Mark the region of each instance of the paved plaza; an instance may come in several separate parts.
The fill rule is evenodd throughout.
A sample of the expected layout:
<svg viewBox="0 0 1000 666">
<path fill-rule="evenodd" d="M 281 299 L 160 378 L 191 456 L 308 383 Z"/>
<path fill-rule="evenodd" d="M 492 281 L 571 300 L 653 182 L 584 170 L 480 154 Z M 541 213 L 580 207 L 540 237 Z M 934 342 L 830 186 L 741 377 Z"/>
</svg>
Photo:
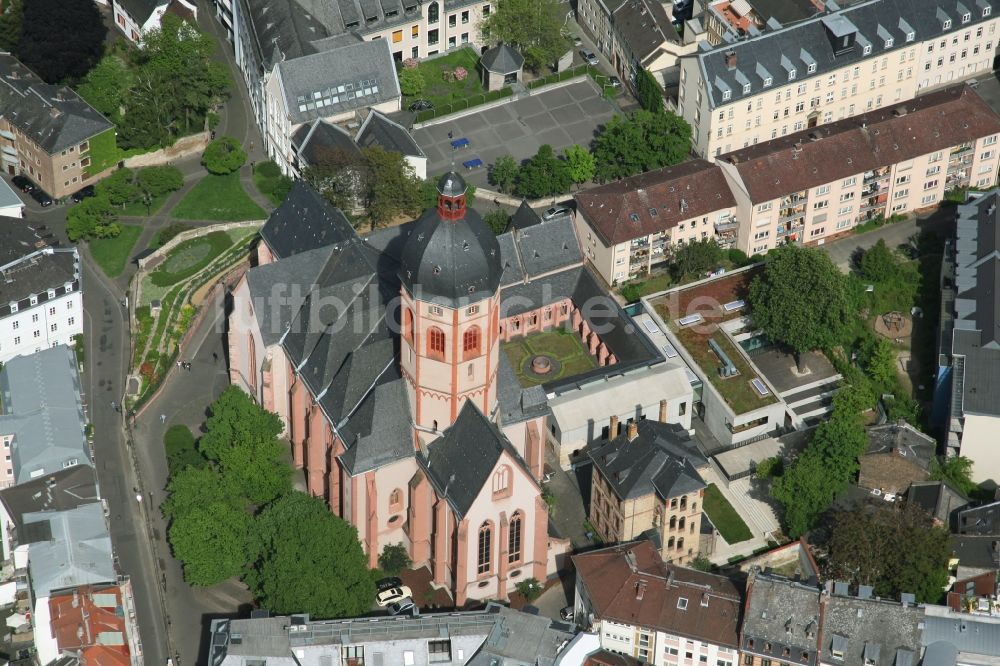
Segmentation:
<svg viewBox="0 0 1000 666">
<path fill-rule="evenodd" d="M 428 157 L 427 174 L 432 178 L 447 171 L 453 162 L 468 182 L 479 187 L 488 186 L 488 169 L 498 157 L 508 153 L 520 162 L 533 156 L 541 145 L 549 144 L 559 153 L 566 147 L 575 144 L 589 146 L 597 131 L 618 111 L 614 103 L 603 98 L 599 87 L 588 78 L 568 85 L 532 93 L 517 100 L 459 117 L 448 118 L 413 131 L 413 136 Z M 470 170 L 462 168 L 462 163 L 479 157 L 484 165 Z M 467 137 L 470 145 L 456 150 L 451 149 L 451 141 Z"/>
</svg>

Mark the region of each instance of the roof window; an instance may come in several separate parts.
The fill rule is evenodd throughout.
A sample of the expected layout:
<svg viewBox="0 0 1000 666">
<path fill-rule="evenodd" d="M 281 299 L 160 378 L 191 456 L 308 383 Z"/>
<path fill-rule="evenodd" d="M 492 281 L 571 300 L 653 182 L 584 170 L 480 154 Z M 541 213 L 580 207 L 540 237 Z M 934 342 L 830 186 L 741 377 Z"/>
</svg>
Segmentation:
<svg viewBox="0 0 1000 666">
<path fill-rule="evenodd" d="M 688 599 L 683 597 L 679 597 L 677 603 L 677 608 L 681 610 L 686 610 L 688 603 Z"/>
</svg>

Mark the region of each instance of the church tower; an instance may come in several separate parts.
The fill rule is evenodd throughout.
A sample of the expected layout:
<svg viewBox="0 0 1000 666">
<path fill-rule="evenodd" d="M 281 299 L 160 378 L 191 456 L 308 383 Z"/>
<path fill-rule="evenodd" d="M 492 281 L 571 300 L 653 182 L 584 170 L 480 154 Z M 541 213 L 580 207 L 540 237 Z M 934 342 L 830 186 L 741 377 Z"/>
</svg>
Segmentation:
<svg viewBox="0 0 1000 666">
<path fill-rule="evenodd" d="M 467 183 L 456 172 L 449 172 L 438 181 L 438 205 L 424 212 L 412 229 L 401 253 L 400 358 L 401 371 L 407 382 L 417 439 L 425 443 L 432 441 L 455 420 L 463 404 L 470 400 L 487 416 L 493 415 L 497 402 L 496 387 L 499 347 L 499 290 L 502 267 L 499 245 L 495 236 L 475 210 L 466 206 Z"/>
</svg>

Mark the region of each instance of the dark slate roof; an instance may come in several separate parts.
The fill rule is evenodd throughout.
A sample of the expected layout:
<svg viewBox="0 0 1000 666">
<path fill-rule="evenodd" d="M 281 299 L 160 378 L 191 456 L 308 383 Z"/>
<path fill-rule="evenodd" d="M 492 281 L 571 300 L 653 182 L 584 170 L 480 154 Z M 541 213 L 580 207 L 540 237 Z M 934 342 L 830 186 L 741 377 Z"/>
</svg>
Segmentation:
<svg viewBox="0 0 1000 666">
<path fill-rule="evenodd" d="M 50 248 L 24 220 L 0 216 L 0 291 L 0 312 L 7 314 L 10 302 L 23 300 L 32 295 L 45 294 L 49 288 L 60 288 L 79 279 L 79 273 L 75 266 L 77 257 L 75 248 Z"/>
<path fill-rule="evenodd" d="M 390 371 L 386 378 L 374 388 L 371 398 L 363 402 L 359 411 L 352 416 L 350 425 L 356 437 L 349 441 L 347 450 L 339 457 L 351 475 L 356 475 L 413 455 L 414 451 L 405 380 Z"/>
<path fill-rule="evenodd" d="M 488 71 L 503 74 L 509 74 L 518 72 L 522 69 L 524 62 L 524 58 L 518 51 L 506 44 L 500 44 L 485 51 L 482 55 L 480 61 L 481 65 Z"/>
<path fill-rule="evenodd" d="M 936 452 L 936 444 L 935 440 L 904 422 L 896 424 L 888 424 L 866 428 L 868 443 L 867 454 L 883 453 L 895 451 L 906 457 L 915 461 L 927 470 Z"/>
<path fill-rule="evenodd" d="M 65 511 L 81 505 L 100 501 L 96 475 L 94 469 L 87 465 L 76 465 L 32 480 L 0 490 L 0 500 L 16 524 L 20 523 L 22 514 L 44 511 Z"/>
<path fill-rule="evenodd" d="M 824 609 L 821 658 L 824 663 L 837 663 L 846 666 L 865 666 L 865 656 L 875 657 L 878 664 L 901 664 L 900 656 L 908 653 L 914 666 L 921 651 L 921 632 L 924 610 L 914 604 L 903 605 L 892 601 L 844 597 L 833 594 L 829 598 Z M 831 651 L 835 641 L 843 652 L 843 659 L 834 659 Z"/>
<path fill-rule="evenodd" d="M 779 22 L 779 24 L 786 25 L 815 16 L 821 11 L 811 0 L 753 0 L 750 4 L 765 24 L 772 18 Z M 848 2 L 840 2 L 840 6 L 847 6 Z"/>
<path fill-rule="evenodd" d="M 958 513 L 956 529 L 961 534 L 991 536 L 1000 537 L 1000 501 L 996 501 L 981 506 L 963 509 Z"/>
<path fill-rule="evenodd" d="M 1000 207 L 1000 195 L 996 191 L 959 207 L 955 250 L 956 272 L 952 350 L 953 355 L 963 357 L 964 377 L 953 381 L 954 390 L 962 390 L 961 402 L 964 413 L 1000 415 L 1000 400 L 996 399 L 1000 391 Z"/>
<path fill-rule="evenodd" d="M 500 430 L 469 400 L 464 403 L 453 425 L 443 432 L 443 436 L 429 444 L 426 456 L 418 455 L 417 459 L 439 496 L 445 498 L 460 520 L 464 516 L 480 493 L 500 459 L 505 453 L 523 468 L 528 478 L 534 480 L 524 461 Z"/>
<path fill-rule="evenodd" d="M 498 389 L 497 394 L 499 405 L 499 422 L 504 427 L 548 414 L 550 410 L 548 406 L 546 391 L 542 386 L 522 387 L 512 366 L 506 354 L 500 352 L 497 376 Z"/>
<path fill-rule="evenodd" d="M 569 216 L 563 216 L 526 228 L 517 228 L 511 232 L 518 247 L 521 265 L 528 276 L 532 278 L 575 264 L 582 262 L 583 258 L 572 220 Z"/>
<path fill-rule="evenodd" d="M 408 156 L 416 156 L 425 157 L 424 152 L 405 128 L 378 111 L 372 110 L 359 130 L 356 140 L 357 144 L 363 147 L 380 146 L 387 151 L 399 153 Z"/>
<path fill-rule="evenodd" d="M 400 278 L 409 292 L 423 299 L 451 307 L 477 302 L 496 293 L 503 271 L 499 244 L 494 234 L 474 209 L 466 208 L 463 217 L 456 220 L 442 218 L 437 208 L 425 210 L 414 226 L 403 250 L 400 268 Z M 454 191 L 456 174 L 443 176 L 438 190 Z"/>
<path fill-rule="evenodd" d="M 276 68 L 280 73 L 281 82 L 290 120 L 293 125 L 361 108 L 371 107 L 401 97 L 391 50 L 387 40 L 379 39 L 374 41 L 359 41 L 280 62 Z"/>
<path fill-rule="evenodd" d="M 844 8 L 836 12 L 819 15 L 787 27 L 696 54 L 711 108 L 733 103 L 768 89 L 825 76 L 831 71 L 853 64 L 867 63 L 910 46 L 903 25 L 910 25 L 916 41 L 932 40 L 944 34 L 956 32 L 996 16 L 997 0 L 967 0 L 963 2 L 942 3 L 937 0 L 868 0 Z M 833 47 L 843 43 L 834 35 L 849 36 L 849 48 L 839 53 Z M 959 6 L 964 6 L 972 14 L 970 23 L 962 25 Z M 736 53 L 736 67 L 728 68 L 726 53 Z M 951 19 L 951 28 L 945 31 L 941 16 Z M 994 10 L 985 18 L 981 8 L 987 4 Z M 770 88 L 763 86 L 767 77 L 774 79 Z M 887 47 L 883 35 L 892 37 L 892 45 Z M 864 54 L 864 44 L 872 46 L 869 55 Z M 808 72 L 809 63 L 816 63 L 815 72 Z M 730 91 L 730 100 L 723 100 L 724 90 Z M 795 69 L 795 78 L 789 79 L 789 68 Z M 744 94 L 744 82 L 750 82 L 749 92 Z"/>
<path fill-rule="evenodd" d="M 620 424 L 620 433 L 615 439 L 595 441 L 588 446 L 587 453 L 597 470 L 620 499 L 634 499 L 655 492 L 664 499 L 698 491 L 706 486 L 696 468 L 706 467 L 708 463 L 686 430 L 679 424 L 639 420 L 636 438 L 629 442 L 626 423 Z"/>
<path fill-rule="evenodd" d="M 907 493 L 907 499 L 921 507 L 937 520 L 947 526 L 951 525 L 953 515 L 960 509 L 968 505 L 969 501 L 962 493 L 946 482 L 940 481 L 925 481 L 927 482 L 912 483 Z"/>
<path fill-rule="evenodd" d="M 626 44 L 634 57 L 639 61 L 644 63 L 658 52 L 665 42 L 679 44 L 681 39 L 667 14 L 664 4 L 655 0 L 622 0 L 618 7 L 612 10 L 613 30 L 618 33 L 622 42 Z"/>
<path fill-rule="evenodd" d="M 259 234 L 277 258 L 284 258 L 298 253 L 341 242 L 356 237 L 356 233 L 344 214 L 328 202 L 317 192 L 302 181 L 296 180 L 285 200 L 270 216 Z"/>
<path fill-rule="evenodd" d="M 114 125 L 81 98 L 70 87 L 47 84 L 10 54 L 0 53 L 0 115 L 23 132 L 50 155 L 61 152 L 105 131 L 113 129 Z"/>
<path fill-rule="evenodd" d="M 299 157 L 300 166 L 315 165 L 321 160 L 325 152 L 333 150 L 340 150 L 360 156 L 360 149 L 348 133 L 338 126 L 318 119 L 310 124 L 303 125 L 294 132 L 291 138 L 291 142 Z"/>
<path fill-rule="evenodd" d="M 131 17 L 141 26 L 149 19 L 157 7 L 167 4 L 166 0 L 116 0 L 117 4 L 123 8 L 127 14 Z"/>
<path fill-rule="evenodd" d="M 959 566 L 966 568 L 995 570 L 1000 568 L 1000 541 L 994 536 L 981 536 L 953 535 L 949 539 L 953 554 L 959 561 Z"/>
<path fill-rule="evenodd" d="M 312 290 L 324 268 L 331 259 L 334 246 L 327 245 L 313 250 L 307 250 L 280 260 L 253 268 L 246 273 L 253 310 L 264 344 L 268 346 L 278 343 L 296 314 L 301 303 L 295 299 L 303 297 Z"/>
<path fill-rule="evenodd" d="M 497 240 L 500 248 L 502 273 L 501 278 L 501 287 L 507 287 L 524 281 L 525 276 L 513 234 L 509 233 L 504 233 L 497 237 Z"/>
<path fill-rule="evenodd" d="M 467 191 L 467 185 L 463 177 L 455 171 L 450 171 L 442 176 L 439 180 L 437 185 L 437 189 L 440 194 L 447 196 L 459 196 L 463 194 Z"/>
<path fill-rule="evenodd" d="M 817 644 L 820 627 L 820 589 L 774 575 L 758 574 L 752 577 L 748 590 L 749 598 L 743 620 L 741 640 L 741 651 L 773 659 L 782 657 L 784 649 L 788 648 L 795 662 L 810 666 L 818 664 Z M 800 659 L 804 651 L 806 659 Z"/>
<path fill-rule="evenodd" d="M 521 204 L 511 217 L 506 231 L 511 231 L 514 229 L 522 230 L 541 223 L 541 218 L 528 204 L 526 200 L 522 200 Z"/>
</svg>

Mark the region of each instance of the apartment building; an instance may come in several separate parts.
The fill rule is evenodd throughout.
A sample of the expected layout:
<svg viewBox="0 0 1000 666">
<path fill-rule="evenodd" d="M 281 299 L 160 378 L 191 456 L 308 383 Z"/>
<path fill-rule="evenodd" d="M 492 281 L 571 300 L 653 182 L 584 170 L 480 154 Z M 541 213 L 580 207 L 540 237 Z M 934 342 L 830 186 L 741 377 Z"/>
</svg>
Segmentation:
<svg viewBox="0 0 1000 666">
<path fill-rule="evenodd" d="M 833 2 L 826 2 L 828 12 L 797 23 L 681 58 L 677 110 L 692 126 L 694 151 L 709 159 L 724 153 L 909 100 L 922 91 L 990 72 L 998 43 L 996 0 L 866 0 L 841 9 Z"/>
<path fill-rule="evenodd" d="M 52 247 L 21 219 L 0 217 L 0 341 L 0 362 L 8 362 L 16 356 L 30 354 L 58 345 L 73 345 L 75 336 L 83 331 L 83 310 L 81 272 L 78 250 L 74 247 Z"/>
<path fill-rule="evenodd" d="M 713 46 L 751 36 L 757 36 L 766 30 L 779 29 L 783 26 L 815 16 L 824 9 L 824 3 L 819 0 L 716 0 L 708 3 L 701 18 L 705 28 L 708 43 Z"/>
<path fill-rule="evenodd" d="M 947 404 L 947 445 L 949 455 L 961 455 L 973 461 L 972 477 L 977 483 L 1000 478 L 1000 451 L 997 446 L 997 434 L 1000 429 L 1000 401 L 996 398 L 1000 379 L 1000 328 L 997 324 L 1000 312 L 1000 213 L 997 206 L 1000 194 L 996 190 L 971 200 L 958 208 L 956 240 L 950 244 L 943 263 L 941 354 L 938 383 L 951 389 L 943 394 Z"/>
<path fill-rule="evenodd" d="M 820 605 L 820 590 L 813 581 L 807 582 L 794 581 L 780 576 L 751 571 L 747 580 L 745 609 L 740 630 L 740 663 L 744 666 L 817 666 L 819 662 L 819 646 L 822 617 Z"/>
<path fill-rule="evenodd" d="M 712 237 L 725 247 L 733 246 L 737 237 L 736 200 L 722 172 L 714 165 L 703 160 L 692 160 L 678 165 L 640 174 L 575 194 L 577 235 L 589 261 L 607 282 L 612 285 L 644 275 L 668 262 L 675 247 Z"/>
<path fill-rule="evenodd" d="M 607 437 L 591 443 L 586 452 L 593 464 L 590 521 L 604 542 L 628 542 L 647 532 L 657 540 L 663 559 L 668 562 L 688 563 L 698 555 L 702 514 L 701 499 L 706 486 L 698 470 L 708 468 L 708 462 L 682 425 L 644 419 L 628 421 L 622 428 L 617 416 L 611 416 Z"/>
<path fill-rule="evenodd" d="M 26 174 L 46 192 L 56 199 L 69 195 L 92 182 L 93 174 L 89 173 L 91 139 L 115 128 L 111 123 L 67 86 L 47 84 L 10 54 L 0 53 L 0 167 L 9 175 Z"/>
<path fill-rule="evenodd" d="M 822 244 L 828 239 L 848 232 L 855 226 L 873 218 L 908 213 L 939 204 L 947 190 L 966 186 L 989 187 L 996 182 L 1000 158 L 997 142 L 1000 131 L 1000 118 L 971 88 L 961 85 L 923 95 L 889 109 L 881 109 L 723 155 L 716 161 L 726 176 L 736 200 L 735 217 L 740 221 L 736 246 L 749 254 L 763 253 L 784 243 Z"/>
<path fill-rule="evenodd" d="M 112 10 L 115 24 L 119 31 L 127 37 L 132 43 L 139 43 L 144 33 L 148 31 L 158 29 L 162 18 L 164 14 L 170 13 L 193 24 L 197 16 L 197 8 L 195 4 L 186 0 L 112 0 Z"/>
<path fill-rule="evenodd" d="M 643 663 L 664 666 L 683 664 L 707 664 L 711 666 L 736 666 L 742 598 L 740 591 L 731 580 L 725 577 L 665 563 L 654 545 L 645 540 L 614 546 L 576 555 L 572 558 L 576 571 L 574 619 L 583 629 L 598 632 L 602 649 L 636 658 Z"/>
</svg>

